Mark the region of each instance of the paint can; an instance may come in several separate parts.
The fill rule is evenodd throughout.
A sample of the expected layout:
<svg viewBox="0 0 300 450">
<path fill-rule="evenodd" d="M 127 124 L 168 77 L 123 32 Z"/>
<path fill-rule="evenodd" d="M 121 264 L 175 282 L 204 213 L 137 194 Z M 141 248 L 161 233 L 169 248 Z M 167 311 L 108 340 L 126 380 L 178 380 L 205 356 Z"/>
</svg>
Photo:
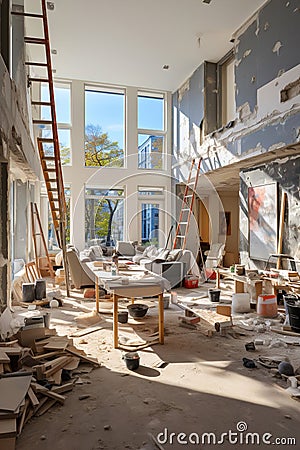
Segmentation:
<svg viewBox="0 0 300 450">
<path fill-rule="evenodd" d="M 37 279 L 35 282 L 35 299 L 37 300 L 41 300 L 44 298 L 46 298 L 46 281 L 42 279 Z"/>
<path fill-rule="evenodd" d="M 22 301 L 25 302 L 33 302 L 35 299 L 35 284 L 33 283 L 23 283 L 22 286 Z"/>
<path fill-rule="evenodd" d="M 278 312 L 277 303 L 277 299 L 276 295 L 272 294 L 262 294 L 258 296 L 257 307 L 257 314 L 260 316 L 268 318 L 273 318 L 277 316 Z"/>
</svg>

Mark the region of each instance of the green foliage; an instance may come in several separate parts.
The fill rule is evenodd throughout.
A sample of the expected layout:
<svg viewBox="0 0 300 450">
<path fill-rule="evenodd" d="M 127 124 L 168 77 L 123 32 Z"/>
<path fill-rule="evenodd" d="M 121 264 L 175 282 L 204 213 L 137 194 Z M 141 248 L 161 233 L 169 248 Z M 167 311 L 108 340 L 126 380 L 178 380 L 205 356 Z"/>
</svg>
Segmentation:
<svg viewBox="0 0 300 450">
<path fill-rule="evenodd" d="M 85 133 L 85 166 L 106 166 L 123 167 L 123 150 L 119 148 L 118 141 L 111 141 L 108 137 L 108 133 L 103 133 L 101 127 L 90 124 L 86 126 Z"/>
</svg>

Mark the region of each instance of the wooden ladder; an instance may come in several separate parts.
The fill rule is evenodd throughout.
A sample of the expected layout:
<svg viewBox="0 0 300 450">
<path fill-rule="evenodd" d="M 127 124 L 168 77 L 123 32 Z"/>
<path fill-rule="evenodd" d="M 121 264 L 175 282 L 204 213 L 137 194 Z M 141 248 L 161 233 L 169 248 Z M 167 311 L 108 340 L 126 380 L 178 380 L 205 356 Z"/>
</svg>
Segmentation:
<svg viewBox="0 0 300 450">
<path fill-rule="evenodd" d="M 65 272 L 67 295 L 69 295 L 69 272 L 66 251 L 66 204 L 59 144 L 54 93 L 54 87 L 52 71 L 51 53 L 48 24 L 46 0 L 41 0 L 41 14 L 12 11 L 12 14 L 36 19 L 42 21 L 43 29 L 43 37 L 24 36 L 24 43 L 29 44 L 40 45 L 44 50 L 45 61 L 26 61 L 25 65 L 31 67 L 42 68 L 47 73 L 43 77 L 39 76 L 28 76 L 28 82 L 30 86 L 33 83 L 43 83 L 49 86 L 49 101 L 31 100 L 32 106 L 41 108 L 46 106 L 50 111 L 50 116 L 49 120 L 37 119 L 33 119 L 33 124 L 39 126 L 46 125 L 52 132 L 52 137 L 37 136 L 37 143 L 42 169 L 46 186 L 53 223 L 58 246 L 62 249 Z"/>
<path fill-rule="evenodd" d="M 43 275 L 41 265 L 41 257 L 42 255 L 38 248 L 37 237 L 40 236 L 40 243 L 43 248 L 45 258 L 46 258 L 48 265 L 43 267 L 43 269 L 47 269 L 50 277 L 54 279 L 55 275 L 48 251 L 47 243 L 46 242 L 42 228 L 40 217 L 36 203 L 31 202 L 31 215 L 32 233 L 34 248 L 35 265 L 39 276 L 42 277 Z"/>
<path fill-rule="evenodd" d="M 185 188 L 180 212 L 176 230 L 175 237 L 173 243 L 173 249 L 179 248 L 181 249 L 185 249 L 186 245 L 187 236 L 189 228 L 192 215 L 192 210 L 194 202 L 196 191 L 200 170 L 202 158 L 200 158 L 197 165 L 195 159 L 193 159 L 190 168 L 188 179 Z M 193 177 L 194 172 L 195 176 Z"/>
</svg>

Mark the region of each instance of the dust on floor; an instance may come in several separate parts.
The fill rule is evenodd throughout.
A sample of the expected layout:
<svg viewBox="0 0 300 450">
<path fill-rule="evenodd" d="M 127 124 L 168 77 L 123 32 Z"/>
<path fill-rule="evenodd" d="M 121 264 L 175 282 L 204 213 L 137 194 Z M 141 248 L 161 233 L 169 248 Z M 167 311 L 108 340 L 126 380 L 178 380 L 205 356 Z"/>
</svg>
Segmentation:
<svg viewBox="0 0 300 450">
<path fill-rule="evenodd" d="M 300 366 L 300 356 L 299 347 L 295 345 L 263 345 L 252 353 L 245 351 L 245 344 L 256 338 L 271 343 L 280 337 L 269 331 L 262 332 L 240 329 L 236 334 L 221 336 L 217 333 L 208 338 L 198 330 L 184 328 L 179 326 L 178 316 L 184 313 L 173 303 L 165 313 L 165 345 L 155 345 L 140 352 L 140 367 L 136 372 L 128 370 L 122 357 L 124 352 L 114 349 L 112 345 L 112 321 L 110 315 L 103 315 L 97 331 L 74 339 L 75 345 L 99 360 L 101 367 L 90 372 L 80 374 L 83 384 L 79 385 L 69 394 L 64 406 L 56 406 L 43 416 L 33 419 L 24 429 L 17 441 L 17 450 L 53 449 L 74 450 L 90 450 L 103 449 L 116 450 L 131 449 L 136 450 L 196 448 L 263 448 L 279 439 L 279 448 L 299 448 L 300 434 L 300 409 L 298 401 L 290 397 L 285 391 L 288 386 L 286 381 L 274 377 L 268 369 L 258 364 L 256 369 L 249 369 L 243 366 L 243 357 L 257 360 L 261 356 L 283 359 L 288 356 L 295 368 Z M 62 335 L 75 333 L 78 329 L 75 318 L 83 314 L 82 309 L 89 310 L 93 303 L 85 303 L 78 293 L 78 298 L 64 304 L 63 308 L 52 310 L 51 324 Z M 139 327 L 149 332 L 157 330 L 157 308 L 152 308 Z M 177 292 L 181 298 L 202 296 L 203 288 L 192 292 L 182 289 Z M 130 325 L 120 325 L 120 334 L 130 335 Z M 287 438 L 296 438 L 296 445 L 288 444 Z"/>
</svg>

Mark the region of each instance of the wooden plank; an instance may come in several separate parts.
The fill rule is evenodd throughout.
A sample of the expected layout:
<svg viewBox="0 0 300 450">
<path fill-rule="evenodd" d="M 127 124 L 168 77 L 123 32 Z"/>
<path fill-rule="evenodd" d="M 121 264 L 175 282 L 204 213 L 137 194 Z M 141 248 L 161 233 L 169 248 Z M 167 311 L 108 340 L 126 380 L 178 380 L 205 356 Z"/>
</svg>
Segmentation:
<svg viewBox="0 0 300 450">
<path fill-rule="evenodd" d="M 12 346 L 16 344 L 18 344 L 18 340 L 16 338 L 16 340 L 4 342 L 0 342 L 0 347 L 8 347 Z"/>
<path fill-rule="evenodd" d="M 67 347 L 66 350 L 66 352 L 78 357 L 83 361 L 87 362 L 96 366 L 100 366 L 100 365 L 97 359 L 89 357 L 84 354 L 80 353 L 80 351 L 74 347 Z"/>
<path fill-rule="evenodd" d="M 34 356 L 33 359 L 37 361 L 41 360 L 46 359 L 52 358 L 56 356 L 62 356 L 63 354 L 63 352 L 61 351 L 52 351 L 54 352 L 49 352 Z"/>
<path fill-rule="evenodd" d="M 15 450 L 16 441 L 16 437 L 11 437 L 13 438 L 6 438 L 0 439 L 0 450 Z"/>
<path fill-rule="evenodd" d="M 217 305 L 216 311 L 217 313 L 218 314 L 229 317 L 231 317 L 231 305 Z"/>
<path fill-rule="evenodd" d="M 7 355 L 15 355 L 13 356 L 21 355 L 21 354 L 24 349 L 19 346 L 17 347 L 8 347 L 2 348 L 2 346 L 0 350 L 1 354 L 3 352 Z"/>
<path fill-rule="evenodd" d="M 0 378 L 0 410 L 15 411 L 24 399 L 29 388 L 32 377 L 30 373 L 30 375 L 20 376 Z"/>
<path fill-rule="evenodd" d="M 6 363 L 10 363 L 10 359 L 4 351 L 5 350 L 0 349 L 0 363 L 2 364 Z"/>
<path fill-rule="evenodd" d="M 15 437 L 17 433 L 16 423 L 16 419 L 7 419 L 5 420 L 1 420 L 0 423 L 0 439 L 5 438 Z"/>
<path fill-rule="evenodd" d="M 64 369 L 69 370 L 75 370 L 78 366 L 80 362 L 80 358 L 78 357 L 70 357 L 72 358 L 68 364 L 63 366 Z"/>
<path fill-rule="evenodd" d="M 4 373 L 4 364 L 2 363 L 0 363 L 0 374 Z"/>
<path fill-rule="evenodd" d="M 26 399 L 25 404 L 25 406 L 22 413 L 20 421 L 18 427 L 18 435 L 20 435 L 22 431 L 26 415 L 26 413 L 30 403 L 30 400 L 28 399 Z"/>
<path fill-rule="evenodd" d="M 30 387 L 27 394 L 28 394 L 28 396 L 31 402 L 34 407 L 38 405 L 39 405 L 39 401 L 36 396 L 34 392 L 33 391 L 32 387 Z"/>
<path fill-rule="evenodd" d="M 57 386 L 52 388 L 52 392 L 61 393 L 67 392 L 73 390 L 74 384 L 72 381 L 61 386 Z"/>
<path fill-rule="evenodd" d="M 56 385 L 60 385 L 61 383 L 62 369 L 60 369 L 58 370 L 48 378 L 49 382 L 50 382 Z"/>
<path fill-rule="evenodd" d="M 56 402 L 56 400 L 54 399 L 48 399 L 42 407 L 37 411 L 35 415 L 39 417 L 49 410 Z"/>
<path fill-rule="evenodd" d="M 80 330 L 75 332 L 71 334 L 70 333 L 70 337 L 81 337 L 103 329 L 103 326 L 93 326 L 95 327 L 90 327 L 83 330 Z"/>
<path fill-rule="evenodd" d="M 44 372 L 45 378 L 47 378 L 59 370 L 63 368 L 64 368 L 64 366 L 70 363 L 71 359 L 72 358 L 67 356 L 65 357 L 60 357 L 62 358 L 60 362 L 58 362 L 55 364 L 50 368 Z"/>
<path fill-rule="evenodd" d="M 48 397 L 57 401 L 63 405 L 66 399 L 66 397 L 56 392 L 51 391 L 53 390 L 48 390 L 43 393 L 43 394 Z"/>
</svg>

